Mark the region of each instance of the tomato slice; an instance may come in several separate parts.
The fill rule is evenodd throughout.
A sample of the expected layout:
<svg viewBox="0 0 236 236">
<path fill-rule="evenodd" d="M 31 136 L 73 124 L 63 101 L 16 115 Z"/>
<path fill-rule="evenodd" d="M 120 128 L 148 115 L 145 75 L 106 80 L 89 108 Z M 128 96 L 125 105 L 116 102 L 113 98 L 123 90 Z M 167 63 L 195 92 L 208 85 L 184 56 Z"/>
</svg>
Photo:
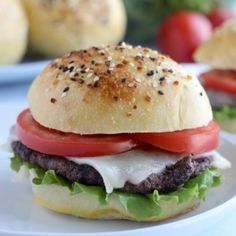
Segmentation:
<svg viewBox="0 0 236 236">
<path fill-rule="evenodd" d="M 70 157 L 82 157 L 108 155 L 115 154 L 127 151 L 135 147 L 137 143 L 127 136 L 123 135 L 81 135 L 70 133 L 66 133 L 46 128 L 42 126 L 34 120 L 29 109 L 27 109 L 20 113 L 17 119 L 17 133 L 18 137 L 22 143 L 33 150 L 47 154 Z"/>
<path fill-rule="evenodd" d="M 140 133 L 132 134 L 132 137 L 136 140 L 142 142 L 147 143 L 162 149 L 177 153 L 198 154 L 214 150 L 217 148 L 219 141 L 219 127 L 217 123 L 212 120 L 207 126 L 193 129 L 188 129 L 180 131 L 171 132 L 155 133 Z"/>
<path fill-rule="evenodd" d="M 230 70 L 226 70 L 214 69 L 207 72 L 201 74 L 200 77 L 205 88 L 207 89 L 211 89 L 216 90 L 223 91 L 232 95 L 236 95 L 236 71 Z"/>
<path fill-rule="evenodd" d="M 34 150 L 47 154 L 69 157 L 94 157 L 104 155 L 110 155 L 128 151 L 137 146 L 140 142 L 149 144 L 168 151 L 178 153 L 196 154 L 211 151 L 217 148 L 219 140 L 219 126 L 214 121 L 210 122 L 207 126 L 198 128 L 172 132 L 154 133 L 140 133 L 128 134 L 106 135 L 82 135 L 70 133 L 66 133 L 46 128 L 42 126 L 34 120 L 29 109 L 27 109 L 20 113 L 17 119 L 17 134 L 21 142 L 28 147 Z"/>
</svg>

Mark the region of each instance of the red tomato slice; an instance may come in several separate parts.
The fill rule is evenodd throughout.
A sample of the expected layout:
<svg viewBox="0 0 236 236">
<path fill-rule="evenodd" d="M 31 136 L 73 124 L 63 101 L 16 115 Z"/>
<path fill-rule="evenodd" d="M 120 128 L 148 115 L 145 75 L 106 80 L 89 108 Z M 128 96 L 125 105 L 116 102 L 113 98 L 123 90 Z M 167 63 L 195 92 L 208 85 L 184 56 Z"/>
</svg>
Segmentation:
<svg viewBox="0 0 236 236">
<path fill-rule="evenodd" d="M 201 74 L 200 77 L 205 88 L 208 89 L 212 89 L 222 91 L 228 93 L 232 95 L 236 95 L 236 71 L 228 70 L 224 70 L 214 69 L 207 72 Z"/>
<path fill-rule="evenodd" d="M 23 144 L 32 149 L 36 151 L 48 154 L 60 156 L 75 157 L 82 157 L 95 156 L 108 155 L 115 154 L 127 151 L 135 147 L 136 143 L 130 138 L 124 135 L 81 135 L 69 133 L 66 133 L 46 128 L 42 126 L 34 120 L 29 109 L 27 109 L 20 113 L 17 119 L 17 133 L 18 137 Z"/>
<path fill-rule="evenodd" d="M 207 126 L 193 129 L 188 129 L 180 131 L 171 132 L 155 133 L 142 133 L 132 134 L 132 137 L 138 141 L 150 144 L 159 148 L 173 152 L 179 153 L 198 154 L 214 150 L 217 148 L 219 141 L 219 128 L 218 124 L 212 121 Z"/>
</svg>

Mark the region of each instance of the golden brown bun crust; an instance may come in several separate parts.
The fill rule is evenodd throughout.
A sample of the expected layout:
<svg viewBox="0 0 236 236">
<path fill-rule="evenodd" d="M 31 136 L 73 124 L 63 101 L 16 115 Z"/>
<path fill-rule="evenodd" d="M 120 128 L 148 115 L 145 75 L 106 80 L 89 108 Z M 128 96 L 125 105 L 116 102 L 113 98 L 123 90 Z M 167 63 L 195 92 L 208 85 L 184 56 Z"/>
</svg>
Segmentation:
<svg viewBox="0 0 236 236">
<path fill-rule="evenodd" d="M 236 20 L 230 20 L 226 22 L 221 26 L 216 29 L 210 39 L 201 45 L 196 51 L 194 55 L 194 58 L 196 62 L 207 64 L 220 69 L 229 69 L 236 70 Z"/>
<path fill-rule="evenodd" d="M 30 30 L 29 35 L 30 45 L 33 50 L 39 53 L 49 56 L 61 56 L 73 50 L 89 47 L 95 45 L 99 46 L 99 45 L 119 42 L 123 38 L 126 27 L 126 15 L 122 0 L 59 0 L 55 1 L 47 0 L 23 0 L 27 11 L 30 22 Z"/>
<path fill-rule="evenodd" d="M 23 9 L 19 0 L 1 0 L 0 3 L 0 64 L 11 64 L 19 62 L 22 58 L 26 50 L 27 42 L 28 22 Z"/>
<path fill-rule="evenodd" d="M 107 133 L 105 134 L 133 132 L 160 132 L 180 130 L 205 126 L 212 120 L 212 112 L 207 95 L 197 79 L 185 73 L 183 68 L 169 58 L 149 49 L 138 47 L 134 48 L 125 44 L 117 46 L 108 46 L 100 48 L 92 48 L 75 52 L 54 61 L 45 69 L 33 83 L 29 91 L 28 99 L 34 119 L 44 126 L 66 132 L 85 134 Z"/>
</svg>

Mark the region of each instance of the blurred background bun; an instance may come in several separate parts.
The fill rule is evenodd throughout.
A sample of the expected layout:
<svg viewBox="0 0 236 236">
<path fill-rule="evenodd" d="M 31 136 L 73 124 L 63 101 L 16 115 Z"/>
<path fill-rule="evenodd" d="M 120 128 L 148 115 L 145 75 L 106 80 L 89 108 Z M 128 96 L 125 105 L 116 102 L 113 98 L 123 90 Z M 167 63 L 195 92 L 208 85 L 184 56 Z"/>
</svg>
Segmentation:
<svg viewBox="0 0 236 236">
<path fill-rule="evenodd" d="M 0 3 L 0 60 L 0 64 L 13 64 L 19 62 L 22 58 L 26 50 L 27 44 L 27 38 L 28 22 L 26 18 L 25 13 L 23 9 L 19 0 L 1 0 Z"/>
<path fill-rule="evenodd" d="M 87 48 L 93 45 L 100 46 L 98 45 L 115 43 L 119 42 L 124 36 L 126 25 L 126 15 L 122 0 L 59 0 L 55 1 L 47 0 L 23 0 L 28 16 L 30 22 L 29 39 L 30 48 L 35 52 L 44 55 L 52 57 L 57 57 L 76 49 Z"/>
<path fill-rule="evenodd" d="M 217 28 L 216 29 L 210 38 L 197 49 L 194 55 L 195 61 L 199 63 L 202 63 L 210 65 L 219 69 L 228 69 L 235 70 L 236 68 L 236 19 L 234 20 L 229 20 L 224 23 L 224 24 Z"/>
</svg>

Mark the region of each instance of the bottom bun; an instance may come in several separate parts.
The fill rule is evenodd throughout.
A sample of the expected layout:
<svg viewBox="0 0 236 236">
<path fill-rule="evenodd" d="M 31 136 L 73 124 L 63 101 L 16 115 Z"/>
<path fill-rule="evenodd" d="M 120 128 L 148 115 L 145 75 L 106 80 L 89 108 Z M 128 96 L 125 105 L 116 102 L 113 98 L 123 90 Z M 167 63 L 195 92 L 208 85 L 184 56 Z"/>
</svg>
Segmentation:
<svg viewBox="0 0 236 236">
<path fill-rule="evenodd" d="M 217 122 L 220 126 L 222 130 L 232 133 L 236 134 L 236 119 L 226 119 L 222 120 L 217 120 Z"/>
<path fill-rule="evenodd" d="M 34 185 L 31 180 L 35 200 L 39 204 L 47 208 L 60 213 L 72 215 L 79 217 L 93 219 L 125 219 L 135 221 L 139 221 L 135 217 L 130 214 L 126 210 L 121 204 L 117 196 L 112 194 L 109 199 L 107 204 L 101 204 L 96 196 L 83 192 L 79 194 L 72 195 L 67 187 L 63 187 L 58 185 Z M 164 220 L 173 217 L 186 213 L 192 210 L 197 207 L 200 203 L 200 199 L 194 197 L 189 199 L 188 201 L 181 204 L 174 199 L 169 201 L 160 201 L 160 205 L 162 209 L 161 214 L 157 217 L 147 218 L 141 221 L 152 222 Z M 35 176 L 31 171 L 31 179 Z"/>
</svg>

